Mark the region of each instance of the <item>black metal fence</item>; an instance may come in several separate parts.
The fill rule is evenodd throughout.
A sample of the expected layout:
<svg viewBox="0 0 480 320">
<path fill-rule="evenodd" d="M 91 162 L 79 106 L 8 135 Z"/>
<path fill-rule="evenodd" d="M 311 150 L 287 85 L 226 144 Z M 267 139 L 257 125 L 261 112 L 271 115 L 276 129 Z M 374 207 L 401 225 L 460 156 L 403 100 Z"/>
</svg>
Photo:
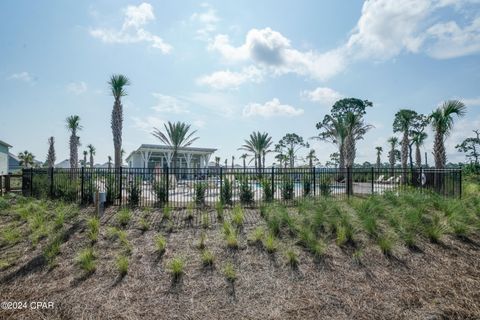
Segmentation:
<svg viewBox="0 0 480 320">
<path fill-rule="evenodd" d="M 246 168 L 220 168 L 196 168 L 117 168 L 41 169 L 24 169 L 22 175 L 22 190 L 24 195 L 42 198 L 60 199 L 66 201 L 87 204 L 93 203 L 97 192 L 105 192 L 107 205 L 142 207 L 161 207 L 167 204 L 173 207 L 184 207 L 192 205 L 203 205 L 212 206 L 219 202 L 228 205 L 240 204 L 254 206 L 262 202 L 277 201 L 288 203 L 300 198 L 328 196 L 338 198 L 395 192 L 413 188 L 423 191 L 433 191 L 443 196 L 460 197 L 462 190 L 461 169 L 415 169 L 411 170 L 375 168 L 350 168 L 340 169 L 318 168 L 268 168 L 264 169 Z"/>
</svg>

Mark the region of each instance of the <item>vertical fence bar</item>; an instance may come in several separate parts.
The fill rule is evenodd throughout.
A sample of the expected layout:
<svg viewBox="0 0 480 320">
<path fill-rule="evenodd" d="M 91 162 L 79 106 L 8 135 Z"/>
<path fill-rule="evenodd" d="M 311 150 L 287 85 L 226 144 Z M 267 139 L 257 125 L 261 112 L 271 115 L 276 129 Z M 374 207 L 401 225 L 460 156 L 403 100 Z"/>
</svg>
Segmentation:
<svg viewBox="0 0 480 320">
<path fill-rule="evenodd" d="M 84 171 L 85 167 L 83 166 L 82 165 L 81 172 L 81 193 L 80 191 L 81 196 L 80 199 L 80 203 L 84 203 Z"/>
<path fill-rule="evenodd" d="M 116 168 L 116 170 L 119 174 L 118 173 L 119 178 L 118 178 L 119 196 L 119 205 L 122 206 L 123 190 L 122 191 L 123 185 L 122 187 L 123 182 L 122 171 L 122 166 L 118 167 L 120 168 Z"/>
<path fill-rule="evenodd" d="M 50 196 L 53 200 L 54 195 L 53 192 L 53 184 L 54 180 L 53 178 L 54 170 L 52 166 L 49 171 L 50 171 L 50 178 L 49 176 L 50 184 Z"/>
<path fill-rule="evenodd" d="M 374 192 L 374 168 L 372 165 L 371 170 L 371 193 L 373 196 Z"/>
<path fill-rule="evenodd" d="M 275 192 L 275 170 L 274 166 L 272 166 L 271 171 L 271 185 L 272 195 L 272 199 L 268 199 L 270 200 L 268 201 L 273 200 Z"/>
<path fill-rule="evenodd" d="M 168 164 L 165 168 L 166 182 L 166 204 L 170 203 L 169 202 L 169 179 L 170 181 L 169 172 L 169 168 Z"/>
<path fill-rule="evenodd" d="M 30 196 L 34 195 L 33 194 L 33 168 L 30 168 Z"/>
</svg>

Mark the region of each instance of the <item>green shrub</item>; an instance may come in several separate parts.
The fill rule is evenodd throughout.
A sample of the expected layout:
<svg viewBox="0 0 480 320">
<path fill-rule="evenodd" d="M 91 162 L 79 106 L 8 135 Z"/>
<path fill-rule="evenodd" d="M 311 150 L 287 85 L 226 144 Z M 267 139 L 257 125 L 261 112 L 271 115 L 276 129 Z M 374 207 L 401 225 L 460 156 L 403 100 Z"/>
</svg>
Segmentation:
<svg viewBox="0 0 480 320">
<path fill-rule="evenodd" d="M 205 229 L 209 228 L 210 224 L 210 218 L 208 212 L 204 211 L 202 214 L 202 227 Z"/>
<path fill-rule="evenodd" d="M 223 178 L 222 188 L 220 196 L 220 202 L 225 205 L 232 205 L 232 188 L 231 184 L 229 180 L 225 178 L 224 180 Z"/>
<path fill-rule="evenodd" d="M 167 244 L 167 240 L 166 239 L 163 235 L 159 234 L 155 236 L 154 240 L 156 251 L 158 254 L 162 254 L 165 252 Z"/>
<path fill-rule="evenodd" d="M 225 276 L 228 281 L 233 283 L 236 279 L 236 272 L 232 263 L 228 262 L 224 267 L 223 270 L 223 272 Z"/>
<path fill-rule="evenodd" d="M 163 219 L 168 220 L 170 220 L 172 216 L 172 209 L 169 205 L 165 205 L 163 208 Z"/>
<path fill-rule="evenodd" d="M 206 233 L 204 232 L 203 231 L 200 235 L 200 237 L 197 247 L 201 250 L 203 250 L 206 246 Z"/>
<path fill-rule="evenodd" d="M 56 257 L 57 257 L 60 252 L 60 247 L 62 243 L 64 238 L 64 233 L 62 232 L 57 233 L 59 234 L 54 235 L 54 236 L 49 242 L 43 251 L 43 255 L 49 265 L 52 266 Z"/>
<path fill-rule="evenodd" d="M 162 207 L 167 203 L 168 197 L 168 191 L 166 183 L 166 180 L 162 179 L 158 180 L 160 181 L 155 181 L 153 185 L 153 190 L 155 194 L 156 198 L 156 204 L 158 207 Z"/>
<path fill-rule="evenodd" d="M 244 205 L 249 205 L 253 203 L 254 201 L 254 195 L 250 184 L 248 180 L 249 179 L 243 178 L 245 179 L 241 179 L 240 184 L 240 191 L 239 189 L 240 195 L 240 202 Z"/>
<path fill-rule="evenodd" d="M 116 261 L 116 267 L 119 272 L 121 276 L 125 276 L 127 274 L 129 265 L 129 260 L 127 256 L 121 254 L 117 256 Z"/>
<path fill-rule="evenodd" d="M 312 182 L 311 177 L 308 175 L 304 177 L 303 182 L 303 194 L 305 197 L 310 195 L 311 194 L 311 190 Z"/>
<path fill-rule="evenodd" d="M 171 259 L 168 264 L 168 268 L 170 271 L 172 275 L 174 280 L 177 280 L 183 275 L 184 271 L 184 262 L 182 258 L 178 257 L 175 257 Z"/>
<path fill-rule="evenodd" d="M 87 220 L 87 229 L 88 227 L 87 235 L 90 240 L 90 241 L 95 242 L 98 240 L 98 237 L 100 225 L 100 220 L 96 217 L 92 217 Z"/>
<path fill-rule="evenodd" d="M 272 202 L 274 198 L 274 193 L 271 180 L 269 179 L 262 179 L 261 181 L 261 185 L 263 192 L 263 200 L 266 202 Z"/>
<path fill-rule="evenodd" d="M 19 242 L 21 238 L 21 234 L 18 228 L 14 225 L 10 225 L 8 226 L 3 228 L 0 232 L 0 246 L 13 245 Z"/>
<path fill-rule="evenodd" d="M 199 183 L 195 183 L 194 188 L 194 200 L 196 205 L 199 206 L 204 206 L 205 204 L 205 195 L 207 188 L 207 184 L 202 182 L 197 182 Z"/>
<path fill-rule="evenodd" d="M 142 232 L 146 232 L 145 231 L 149 230 L 150 226 L 150 224 L 148 220 L 146 218 L 142 217 L 139 220 L 139 227 Z"/>
<path fill-rule="evenodd" d="M 232 217 L 232 223 L 238 228 L 244 225 L 244 213 L 242 207 L 238 205 L 237 205 L 233 208 Z"/>
<path fill-rule="evenodd" d="M 120 196 L 119 187 L 119 183 L 117 182 L 116 175 L 109 173 L 105 176 L 106 206 L 114 204 L 115 200 L 119 198 Z"/>
<path fill-rule="evenodd" d="M 128 205 L 133 208 L 138 206 L 140 202 L 141 194 L 142 190 L 141 185 L 138 181 L 134 181 L 129 185 L 127 189 L 128 195 Z"/>
<path fill-rule="evenodd" d="M 379 235 L 377 239 L 377 242 L 382 252 L 386 255 L 390 255 L 392 254 L 395 243 L 395 239 L 393 235 L 393 234 L 388 233 L 384 233 L 384 234 Z"/>
<path fill-rule="evenodd" d="M 216 203 L 215 208 L 217 213 L 217 217 L 218 221 L 223 221 L 224 215 L 224 206 L 222 202 L 220 201 Z"/>
<path fill-rule="evenodd" d="M 290 248 L 285 252 L 285 256 L 287 260 L 287 262 L 292 268 L 296 268 L 298 266 L 299 262 L 298 254 L 294 249 Z"/>
<path fill-rule="evenodd" d="M 205 266 L 211 266 L 214 264 L 214 260 L 215 258 L 212 252 L 208 250 L 203 250 L 201 255 L 202 263 Z"/>
<path fill-rule="evenodd" d="M 273 234 L 269 233 L 265 239 L 264 238 L 263 244 L 268 253 L 273 253 L 277 250 L 278 246 L 277 240 Z"/>
<path fill-rule="evenodd" d="M 127 226 L 130 221 L 132 217 L 132 214 L 129 208 L 123 208 L 117 213 L 116 218 L 117 223 L 124 227 Z"/>
<path fill-rule="evenodd" d="M 288 200 L 292 200 L 294 197 L 294 183 L 293 179 L 289 178 L 284 178 L 281 184 L 281 189 L 282 199 L 288 201 Z"/>
<path fill-rule="evenodd" d="M 90 273 L 94 272 L 96 268 L 96 254 L 93 248 L 89 247 L 84 249 L 80 251 L 76 258 L 76 261 L 80 268 L 85 271 L 85 272 Z"/>
<path fill-rule="evenodd" d="M 0 211 L 6 210 L 6 209 L 10 208 L 10 204 L 8 200 L 2 197 L 0 197 Z"/>
<path fill-rule="evenodd" d="M 252 244 L 258 244 L 262 242 L 264 238 L 265 234 L 265 229 L 261 226 L 257 226 L 251 233 L 249 239 Z"/>
<path fill-rule="evenodd" d="M 320 194 L 323 196 L 330 196 L 331 194 L 331 182 L 330 178 L 323 177 L 320 181 L 319 187 L 320 189 Z"/>
<path fill-rule="evenodd" d="M 237 249 L 238 247 L 238 240 L 236 231 L 234 231 L 226 236 L 227 246 L 228 248 L 233 249 Z"/>
</svg>

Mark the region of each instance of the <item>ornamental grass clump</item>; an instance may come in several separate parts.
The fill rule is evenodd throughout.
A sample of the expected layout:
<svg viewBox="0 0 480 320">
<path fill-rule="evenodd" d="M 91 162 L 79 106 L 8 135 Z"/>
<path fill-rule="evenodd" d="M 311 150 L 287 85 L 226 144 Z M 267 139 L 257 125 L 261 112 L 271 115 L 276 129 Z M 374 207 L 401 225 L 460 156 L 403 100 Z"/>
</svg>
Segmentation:
<svg viewBox="0 0 480 320">
<path fill-rule="evenodd" d="M 87 273 L 93 273 L 96 269 L 96 254 L 93 248 L 89 247 L 82 250 L 77 254 L 76 261 L 77 265 L 83 270 Z"/>
<path fill-rule="evenodd" d="M 201 256 L 203 266 L 208 267 L 209 267 L 213 266 L 215 258 L 213 253 L 211 251 L 207 250 L 203 250 Z"/>
<path fill-rule="evenodd" d="M 168 262 L 167 266 L 169 270 L 172 275 L 174 281 L 176 281 L 180 279 L 184 273 L 184 268 L 185 264 L 183 259 L 179 257 L 174 257 Z"/>
<path fill-rule="evenodd" d="M 223 273 L 225 277 L 229 282 L 233 283 L 237 278 L 236 272 L 232 263 L 228 262 L 224 267 L 223 269 Z"/>
<path fill-rule="evenodd" d="M 129 208 L 123 208 L 117 213 L 116 218 L 116 220 L 119 225 L 123 227 L 126 227 L 131 220 L 132 218 L 132 214 Z"/>
<path fill-rule="evenodd" d="M 286 250 L 284 254 L 287 261 L 287 264 L 291 266 L 293 268 L 297 268 L 299 263 L 299 259 L 298 254 L 293 248 L 290 248 Z"/>
<path fill-rule="evenodd" d="M 160 255 L 161 255 L 165 252 L 167 244 L 167 240 L 166 239 L 163 235 L 159 234 L 157 234 L 154 239 L 155 248 L 157 253 Z"/>
</svg>

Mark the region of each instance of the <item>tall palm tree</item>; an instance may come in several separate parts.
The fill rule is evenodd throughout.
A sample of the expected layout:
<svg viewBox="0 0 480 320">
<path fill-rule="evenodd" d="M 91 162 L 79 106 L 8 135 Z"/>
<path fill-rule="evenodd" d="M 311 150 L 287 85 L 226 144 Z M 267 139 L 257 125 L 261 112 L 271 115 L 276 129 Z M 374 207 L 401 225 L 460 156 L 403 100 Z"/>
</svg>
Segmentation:
<svg viewBox="0 0 480 320">
<path fill-rule="evenodd" d="M 447 160 L 444 142 L 446 138 L 450 133 L 453 127 L 454 121 L 453 116 L 462 117 L 466 114 L 466 108 L 464 104 L 457 100 L 450 100 L 445 102 L 429 115 L 429 121 L 435 134 L 434 143 L 434 150 L 435 166 L 437 169 L 441 169 L 445 168 L 446 162 Z"/>
<path fill-rule="evenodd" d="M 376 164 L 377 168 L 380 168 L 381 166 L 381 153 L 383 152 L 383 148 L 380 146 L 376 146 L 378 147 L 375 147 L 377 153 L 377 157 Z"/>
<path fill-rule="evenodd" d="M 397 150 L 398 142 L 398 138 L 396 137 L 390 137 L 387 141 L 390 145 L 389 157 L 389 161 L 391 169 L 391 175 L 393 175 L 393 173 L 396 161 L 397 160 L 399 151 Z"/>
<path fill-rule="evenodd" d="M 403 135 L 401 143 L 401 159 L 402 169 L 405 171 L 407 169 L 407 165 L 409 152 L 409 147 L 410 143 L 409 138 L 413 124 L 418 115 L 415 111 L 407 109 L 400 109 L 395 115 L 393 126 L 393 130 L 395 133 L 400 131 Z"/>
<path fill-rule="evenodd" d="M 315 150 L 314 149 L 310 149 L 306 157 L 309 163 L 309 168 L 313 168 L 313 165 L 314 161 L 318 161 L 318 159 L 315 154 Z"/>
<path fill-rule="evenodd" d="M 118 75 L 114 74 L 111 77 L 108 83 L 110 87 L 112 94 L 114 98 L 114 103 L 111 118 L 111 125 L 113 137 L 114 147 L 114 163 L 116 168 L 121 167 L 121 155 L 122 139 L 123 117 L 123 106 L 121 100 L 122 97 L 128 95 L 124 87 L 130 85 L 130 81 L 126 76 L 119 74 Z"/>
<path fill-rule="evenodd" d="M 107 159 L 108 159 L 108 169 L 111 169 L 112 165 L 112 157 L 109 155 Z"/>
<path fill-rule="evenodd" d="M 335 118 L 330 115 L 326 115 L 323 122 L 317 123 L 316 128 L 322 130 L 319 135 L 311 138 L 316 140 L 327 141 L 336 144 L 338 148 L 339 160 L 339 168 L 341 169 L 345 168 L 345 150 L 344 146 L 347 135 L 347 130 L 343 116 Z"/>
<path fill-rule="evenodd" d="M 74 169 L 78 168 L 78 148 L 81 144 L 80 143 L 80 139 L 77 135 L 77 132 L 83 128 L 80 124 L 80 117 L 77 115 L 72 115 L 66 119 L 66 127 L 71 133 L 69 142 L 70 152 L 70 168 Z"/>
<path fill-rule="evenodd" d="M 164 124 L 165 132 L 160 131 L 159 129 L 155 128 L 151 134 L 167 145 L 172 147 L 173 151 L 172 157 L 173 165 L 171 165 L 175 167 L 177 158 L 178 149 L 181 148 L 190 146 L 193 143 L 200 138 L 192 136 L 198 131 L 190 131 L 191 125 L 187 124 L 183 122 L 175 122 L 173 123 L 169 121 L 168 124 Z"/>
<path fill-rule="evenodd" d="M 243 168 L 245 171 L 246 167 L 246 158 L 250 155 L 246 153 L 242 154 L 240 157 L 243 161 Z"/>
<path fill-rule="evenodd" d="M 238 150 L 244 150 L 250 152 L 254 155 L 255 163 L 255 167 L 257 170 L 262 168 L 262 157 L 263 159 L 263 168 L 265 164 L 265 156 L 267 152 L 270 152 L 269 148 L 272 144 L 272 137 L 267 133 L 254 132 L 250 134 L 249 139 L 244 141 L 245 143 Z"/>
<path fill-rule="evenodd" d="M 412 137 L 412 141 L 415 145 L 415 164 L 417 168 L 421 168 L 422 167 L 422 163 L 420 147 L 423 145 L 427 137 L 427 133 L 423 132 L 415 132 Z"/>
<path fill-rule="evenodd" d="M 47 164 L 48 168 L 52 168 L 54 167 L 56 158 L 54 144 L 55 141 L 53 136 L 48 139 L 48 141 L 49 147 L 47 155 Z"/>
<path fill-rule="evenodd" d="M 85 168 L 87 164 L 87 159 L 88 151 L 86 150 L 84 150 L 83 153 L 84 158 L 81 164 L 83 164 L 81 165 Z"/>
<path fill-rule="evenodd" d="M 93 168 L 94 166 L 94 157 L 93 157 L 96 153 L 96 149 L 92 144 L 88 144 L 90 145 L 87 145 L 88 152 L 90 156 L 90 167 Z"/>
<path fill-rule="evenodd" d="M 34 163 L 34 160 L 35 156 L 30 152 L 26 150 L 24 152 L 20 152 L 18 155 L 18 157 L 20 160 L 19 165 L 23 167 L 24 168 L 29 168 L 33 167 Z"/>
<path fill-rule="evenodd" d="M 344 144 L 345 160 L 347 167 L 353 167 L 354 162 L 356 155 L 356 141 L 362 140 L 366 132 L 374 126 L 365 124 L 365 123 L 361 114 L 351 112 L 347 112 L 344 120 L 346 131 L 345 143 Z"/>
</svg>

